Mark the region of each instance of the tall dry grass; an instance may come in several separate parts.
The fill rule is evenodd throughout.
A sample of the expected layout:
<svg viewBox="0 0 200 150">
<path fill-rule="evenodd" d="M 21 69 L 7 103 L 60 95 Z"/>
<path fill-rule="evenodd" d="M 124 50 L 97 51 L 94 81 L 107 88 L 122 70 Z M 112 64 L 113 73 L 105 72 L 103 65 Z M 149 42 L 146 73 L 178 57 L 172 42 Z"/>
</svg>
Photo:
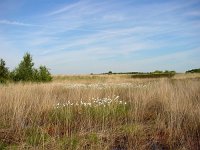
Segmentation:
<svg viewBox="0 0 200 150">
<path fill-rule="evenodd" d="M 115 150 L 138 149 L 200 149 L 200 79 L 192 79 L 121 79 L 107 80 L 102 82 L 122 82 L 137 83 L 141 84 L 152 83 L 144 88 L 124 87 L 118 87 L 112 86 L 104 89 L 92 88 L 66 88 L 66 83 L 56 82 L 44 84 L 11 84 L 0 87 L 0 148 L 14 149 L 104 149 Z M 69 100 L 74 103 L 82 101 L 90 102 L 92 98 L 97 98 L 114 97 L 118 95 L 120 100 L 127 103 L 126 105 L 114 104 L 105 107 L 101 106 L 96 107 L 82 106 L 69 106 L 56 108 L 56 103 L 65 103 Z M 102 80 L 91 81 L 100 83 Z M 89 83 L 88 79 L 85 83 Z"/>
</svg>

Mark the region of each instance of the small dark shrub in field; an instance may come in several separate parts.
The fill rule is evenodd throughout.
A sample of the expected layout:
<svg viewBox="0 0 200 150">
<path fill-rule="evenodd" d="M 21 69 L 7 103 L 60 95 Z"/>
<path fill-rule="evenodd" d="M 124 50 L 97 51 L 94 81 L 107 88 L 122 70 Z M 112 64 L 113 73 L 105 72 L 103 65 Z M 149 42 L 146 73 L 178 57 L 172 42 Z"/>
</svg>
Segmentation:
<svg viewBox="0 0 200 150">
<path fill-rule="evenodd" d="M 49 71 L 46 67 L 47 66 L 41 66 L 40 65 L 39 70 L 36 70 L 35 68 L 35 77 L 34 77 L 36 81 L 43 82 L 47 82 L 52 80 L 52 79 L 51 75 Z"/>
<path fill-rule="evenodd" d="M 196 69 L 194 69 L 186 71 L 186 73 L 200 73 L 200 68 Z"/>
<path fill-rule="evenodd" d="M 6 65 L 4 60 L 2 59 L 0 59 L 0 83 L 4 83 L 8 80 L 9 76 L 9 72 L 7 67 L 4 65 Z"/>
</svg>

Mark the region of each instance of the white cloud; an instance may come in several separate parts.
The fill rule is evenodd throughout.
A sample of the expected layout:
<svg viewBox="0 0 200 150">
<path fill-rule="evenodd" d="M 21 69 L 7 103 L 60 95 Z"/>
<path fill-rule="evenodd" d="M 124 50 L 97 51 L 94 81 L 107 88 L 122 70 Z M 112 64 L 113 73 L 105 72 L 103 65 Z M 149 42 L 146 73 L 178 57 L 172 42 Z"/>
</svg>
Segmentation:
<svg viewBox="0 0 200 150">
<path fill-rule="evenodd" d="M 122 70 L 135 69 L 130 66 L 141 66 L 145 68 L 145 64 L 158 65 L 161 60 L 168 60 L 171 58 L 178 59 L 178 53 L 175 58 L 175 51 L 185 47 L 189 49 L 199 45 L 199 20 L 190 20 L 186 18 L 190 15 L 198 15 L 198 12 L 194 12 L 189 6 L 195 3 L 195 1 L 179 3 L 177 1 L 161 2 L 150 4 L 146 4 L 134 1 L 89 1 L 91 0 L 83 1 L 82 0 L 69 4 L 64 4 L 61 6 L 56 8 L 52 11 L 47 10 L 47 13 L 27 19 L 32 23 L 25 23 L 20 21 L 0 20 L 0 25 L 8 25 L 5 31 L 0 29 L 1 36 L 5 37 L 9 40 L 14 42 L 12 44 L 15 52 L 18 49 L 24 51 L 24 48 L 30 49 L 38 64 L 45 64 L 51 67 L 55 73 L 60 71 L 63 65 L 71 66 L 70 68 L 75 71 L 82 67 L 87 71 L 91 69 L 95 69 L 96 64 L 102 71 L 105 65 L 106 69 L 119 67 L 120 65 Z M 161 53 L 162 50 L 169 51 L 165 53 L 170 53 L 174 50 L 173 55 L 159 56 L 158 58 L 157 54 L 153 54 L 155 57 L 132 62 L 124 59 L 128 56 L 133 57 L 135 53 L 143 55 L 142 53 L 148 54 L 149 51 Z M 9 28 L 9 25 L 27 27 L 29 28 Z M 123 62 L 118 63 L 117 58 L 124 58 Z M 93 66 L 85 67 L 92 62 Z M 1 44 L 6 41 L 0 39 Z M 6 45 L 4 43 L 4 46 L 0 45 L 0 49 Z M 185 58 L 186 55 L 183 56 L 180 60 Z M 4 57 L 6 54 L 10 55 L 9 53 L 4 53 Z M 109 66 L 105 64 L 109 62 Z M 74 65 L 76 69 L 72 69 Z"/>
<path fill-rule="evenodd" d="M 4 20 L 0 20 L 0 24 L 14 25 L 21 26 L 34 27 L 43 27 L 41 25 L 37 25 L 25 23 L 16 21 Z"/>
<path fill-rule="evenodd" d="M 57 15 L 58 14 L 71 10 L 81 6 L 83 3 L 82 1 L 78 1 L 78 2 L 70 4 L 67 5 L 63 7 L 53 11 L 47 14 L 47 16 Z"/>
</svg>

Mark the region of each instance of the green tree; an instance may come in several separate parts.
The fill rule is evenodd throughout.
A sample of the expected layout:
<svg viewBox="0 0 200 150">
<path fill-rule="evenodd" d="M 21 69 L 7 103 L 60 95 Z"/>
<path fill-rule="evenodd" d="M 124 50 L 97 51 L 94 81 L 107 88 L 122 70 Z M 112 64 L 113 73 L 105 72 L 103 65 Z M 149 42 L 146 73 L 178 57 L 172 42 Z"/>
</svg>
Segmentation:
<svg viewBox="0 0 200 150">
<path fill-rule="evenodd" d="M 38 71 L 37 72 L 37 78 L 38 80 L 43 82 L 47 82 L 52 80 L 52 77 L 49 71 L 46 67 L 47 66 L 40 66 Z"/>
<path fill-rule="evenodd" d="M 2 59 L 1 62 L 1 68 L 5 68 L 0 70 L 1 72 L 0 71 L 1 78 L 2 78 L 6 75 L 5 74 L 7 75 L 6 78 L 9 78 L 15 81 L 23 81 L 40 82 L 47 82 L 52 80 L 52 77 L 48 69 L 44 66 L 40 66 L 39 69 L 34 68 L 34 64 L 32 58 L 32 57 L 29 53 L 25 53 L 25 54 L 21 62 L 20 63 L 13 71 L 9 73 L 8 70 L 5 66 L 5 63 Z M 6 70 L 8 71 L 5 71 Z M 1 73 L 2 72 L 4 73 Z M 5 73 L 6 72 L 8 73 Z"/>
<path fill-rule="evenodd" d="M 167 70 L 165 70 L 165 71 L 163 72 L 167 74 L 171 72 Z"/>
<path fill-rule="evenodd" d="M 186 73 L 200 73 L 200 68 L 196 69 L 194 69 L 186 71 Z"/>
<path fill-rule="evenodd" d="M 23 58 L 23 59 L 20 63 L 18 67 L 14 70 L 13 75 L 14 73 L 14 80 L 17 81 L 34 81 L 34 67 L 33 69 L 34 63 L 32 61 L 32 56 L 28 53 L 26 53 Z"/>
<path fill-rule="evenodd" d="M 109 71 L 108 74 L 112 74 L 112 71 Z"/>
<path fill-rule="evenodd" d="M 168 74 L 176 74 L 176 72 L 174 71 L 165 70 L 165 72 L 163 73 Z"/>
<path fill-rule="evenodd" d="M 159 74 L 164 73 L 162 72 L 164 71 L 157 70 L 152 73 Z"/>
<path fill-rule="evenodd" d="M 176 74 L 176 71 L 170 71 L 171 74 Z"/>
<path fill-rule="evenodd" d="M 0 83 L 5 83 L 9 78 L 9 71 L 7 67 L 5 66 L 6 64 L 4 60 L 2 59 L 0 59 Z"/>
</svg>

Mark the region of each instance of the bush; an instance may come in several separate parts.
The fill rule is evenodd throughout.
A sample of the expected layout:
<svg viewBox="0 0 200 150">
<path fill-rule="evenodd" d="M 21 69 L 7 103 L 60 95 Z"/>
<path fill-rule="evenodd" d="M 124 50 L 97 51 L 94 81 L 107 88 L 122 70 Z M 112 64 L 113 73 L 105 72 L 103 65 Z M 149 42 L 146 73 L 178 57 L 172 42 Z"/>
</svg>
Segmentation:
<svg viewBox="0 0 200 150">
<path fill-rule="evenodd" d="M 48 69 L 44 66 L 40 66 L 39 69 L 35 69 L 34 66 L 34 64 L 32 60 L 32 56 L 28 53 L 26 53 L 23 58 L 23 59 L 15 70 L 10 73 L 10 77 L 15 81 L 25 81 L 42 82 L 47 82 L 52 80 L 51 74 L 50 73 Z"/>
<path fill-rule="evenodd" d="M 162 74 L 163 72 L 164 71 L 157 70 L 152 73 L 157 74 Z"/>
<path fill-rule="evenodd" d="M 44 66 L 40 66 L 39 69 L 39 71 L 37 71 L 37 75 L 38 73 L 37 77 L 38 81 L 40 81 L 47 82 L 52 80 L 51 74 L 50 73 L 46 67 Z"/>
<path fill-rule="evenodd" d="M 112 71 L 109 71 L 108 74 L 112 74 Z"/>
<path fill-rule="evenodd" d="M 28 53 L 26 53 L 23 58 L 23 59 L 19 65 L 13 72 L 13 74 L 12 72 L 15 81 L 34 81 L 34 67 L 33 69 L 34 63 L 32 61 L 32 56 Z"/>
<path fill-rule="evenodd" d="M 194 69 L 186 71 L 186 73 L 200 73 L 200 68 L 198 69 Z"/>
<path fill-rule="evenodd" d="M 0 59 L 0 83 L 6 83 L 6 82 L 9 78 L 9 72 L 7 67 L 4 66 L 6 65 L 4 60 L 2 59 Z"/>
</svg>

